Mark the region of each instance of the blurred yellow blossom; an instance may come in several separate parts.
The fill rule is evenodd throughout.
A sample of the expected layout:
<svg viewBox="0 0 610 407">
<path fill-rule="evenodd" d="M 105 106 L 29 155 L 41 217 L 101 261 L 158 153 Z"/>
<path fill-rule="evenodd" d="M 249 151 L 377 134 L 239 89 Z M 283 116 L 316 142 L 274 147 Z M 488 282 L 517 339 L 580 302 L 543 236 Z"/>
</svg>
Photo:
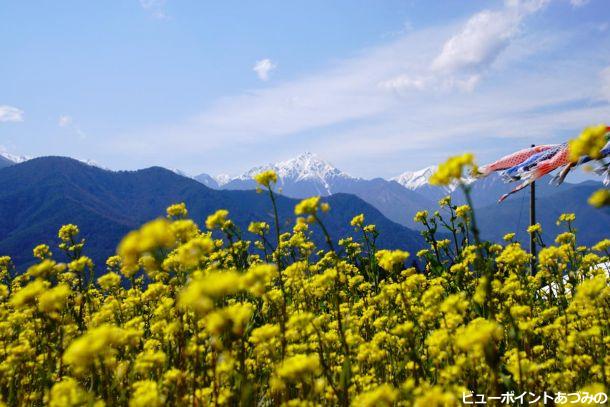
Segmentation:
<svg viewBox="0 0 610 407">
<path fill-rule="evenodd" d="M 295 215 L 315 215 L 319 207 L 320 199 L 319 195 L 314 197 L 308 198 L 303 200 L 295 206 Z"/>
<path fill-rule="evenodd" d="M 274 184 L 278 182 L 278 177 L 275 171 L 273 170 L 268 170 L 257 174 L 253 177 L 256 182 L 261 185 L 265 187 L 269 187 L 272 183 Z"/>
<path fill-rule="evenodd" d="M 574 162 L 578 161 L 581 156 L 589 156 L 595 159 L 600 158 L 600 152 L 608 140 L 606 137 L 607 129 L 605 124 L 601 124 L 599 125 L 585 128 L 577 138 L 570 141 L 569 144 L 570 159 Z"/>
<path fill-rule="evenodd" d="M 444 163 L 440 164 L 435 173 L 430 177 L 429 181 L 431 185 L 447 185 L 454 181 L 458 181 L 461 180 L 464 170 L 469 167 L 474 167 L 474 155 L 467 153 L 460 156 L 455 156 L 450 158 Z"/>
<path fill-rule="evenodd" d="M 590 205 L 599 208 L 606 206 L 610 206 L 610 190 L 602 188 L 596 191 L 589 197 L 588 202 Z"/>
</svg>

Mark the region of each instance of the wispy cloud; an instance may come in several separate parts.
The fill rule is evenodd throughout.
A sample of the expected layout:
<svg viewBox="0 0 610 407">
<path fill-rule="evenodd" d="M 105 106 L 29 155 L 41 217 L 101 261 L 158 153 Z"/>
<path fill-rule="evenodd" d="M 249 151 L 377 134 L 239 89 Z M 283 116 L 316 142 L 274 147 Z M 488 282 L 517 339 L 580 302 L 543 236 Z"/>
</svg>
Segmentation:
<svg viewBox="0 0 610 407">
<path fill-rule="evenodd" d="M 24 119 L 24 111 L 15 107 L 10 106 L 6 105 L 0 105 L 0 122 L 22 122 Z"/>
<path fill-rule="evenodd" d="M 430 82 L 429 78 L 423 77 L 412 77 L 406 74 L 401 74 L 395 77 L 381 82 L 380 85 L 382 88 L 395 91 L 400 92 L 413 89 L 423 90 Z"/>
<path fill-rule="evenodd" d="M 71 116 L 67 115 L 60 115 L 58 119 L 58 125 L 61 127 L 66 127 L 72 124 L 73 120 Z"/>
<path fill-rule="evenodd" d="M 253 67 L 253 71 L 255 71 L 258 77 L 263 81 L 268 81 L 270 72 L 274 70 L 278 66 L 269 59 L 263 59 L 258 61 L 257 61 Z"/>
<path fill-rule="evenodd" d="M 166 0 L 139 0 L 141 7 L 148 12 L 154 17 L 158 19 L 165 19 L 168 17 L 165 11 L 165 6 Z"/>
<path fill-rule="evenodd" d="M 610 66 L 608 66 L 600 72 L 600 79 L 601 85 L 600 89 L 601 91 L 601 95 L 606 101 L 610 102 Z"/>
<path fill-rule="evenodd" d="M 591 0 L 570 0 L 570 3 L 575 7 L 581 7 L 587 4 Z"/>
<path fill-rule="evenodd" d="M 86 133 L 82 130 L 79 124 L 74 120 L 72 116 L 68 115 L 60 115 L 57 122 L 59 127 L 68 129 L 76 134 L 79 138 L 84 139 L 87 137 Z"/>
</svg>

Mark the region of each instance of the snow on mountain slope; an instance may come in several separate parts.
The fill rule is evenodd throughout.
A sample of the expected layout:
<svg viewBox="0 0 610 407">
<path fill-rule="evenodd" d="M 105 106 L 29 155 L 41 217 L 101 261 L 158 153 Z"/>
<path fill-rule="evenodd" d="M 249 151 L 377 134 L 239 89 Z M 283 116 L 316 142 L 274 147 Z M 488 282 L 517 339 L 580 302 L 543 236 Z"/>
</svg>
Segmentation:
<svg viewBox="0 0 610 407">
<path fill-rule="evenodd" d="M 254 168 L 237 177 L 231 179 L 224 184 L 226 188 L 233 188 L 241 186 L 245 183 L 251 184 L 253 176 L 263 171 L 272 169 L 278 174 L 278 185 L 283 188 L 290 187 L 300 184 L 307 184 L 311 190 L 323 195 L 329 195 L 333 193 L 332 183 L 342 180 L 358 180 L 319 158 L 316 154 L 307 152 L 295 158 L 277 163 L 260 166 Z"/>
<path fill-rule="evenodd" d="M 8 166 L 22 163 L 29 160 L 33 158 L 29 156 L 15 155 L 4 151 L 0 151 L 0 162 L 1 166 Z M 77 158 L 75 159 L 87 165 L 95 167 L 106 170 L 110 170 L 109 168 L 105 167 L 90 159 L 83 159 Z"/>
<path fill-rule="evenodd" d="M 314 179 L 327 179 L 333 177 L 353 178 L 344 173 L 321 159 L 315 153 L 306 152 L 295 158 L 281 162 L 253 168 L 237 178 L 244 179 L 251 179 L 252 176 L 262 171 L 270 169 L 274 169 L 281 179 L 299 180 Z"/>
<path fill-rule="evenodd" d="M 216 176 L 214 176 L 212 177 L 217 184 L 221 187 L 231 181 L 231 176 L 227 174 L 220 174 Z"/>
<path fill-rule="evenodd" d="M 90 159 L 76 159 L 79 161 L 85 164 L 90 166 L 95 167 L 108 171 L 112 171 L 110 168 L 103 166 L 95 161 Z"/>
<path fill-rule="evenodd" d="M 388 218 L 398 223 L 409 226 L 414 226 L 412 219 L 417 210 L 429 206 L 433 203 L 417 192 L 410 190 L 395 182 L 380 178 L 366 179 L 354 177 L 338 169 L 312 153 L 305 153 L 295 158 L 276 163 L 256 167 L 216 188 L 241 190 L 257 188 L 253 176 L 263 171 L 273 169 L 278 175 L 277 191 L 286 196 L 299 199 L 317 195 L 326 196 L 334 194 L 345 193 L 355 195 L 377 208 Z M 195 178 L 207 186 L 214 185 L 212 178 L 204 174 Z"/>
<path fill-rule="evenodd" d="M 429 166 L 416 171 L 408 171 L 390 179 L 390 180 L 395 181 L 404 187 L 410 190 L 422 193 L 429 198 L 435 200 L 439 199 L 441 197 L 454 192 L 458 184 L 454 184 L 442 187 L 430 185 L 429 180 L 432 175 L 436 171 L 437 167 L 435 166 Z"/>
<path fill-rule="evenodd" d="M 406 188 L 419 193 L 431 200 L 435 201 L 447 195 L 451 195 L 455 204 L 464 204 L 466 200 L 457 182 L 450 185 L 441 187 L 430 185 L 429 179 L 436 169 L 433 165 L 417 171 L 407 172 L 391 179 L 397 182 Z M 471 185 L 470 194 L 475 207 L 481 207 L 497 203 L 500 196 L 514 188 L 515 184 L 508 184 L 504 182 L 500 175 L 496 173 L 493 173 L 488 176 L 483 178 L 475 178 L 467 176 L 462 179 L 463 183 Z M 541 181 L 537 182 L 539 195 L 555 192 L 556 189 Z"/>
<path fill-rule="evenodd" d="M 188 178 L 195 178 L 184 171 L 177 168 L 170 168 L 168 169 L 178 175 Z"/>
<path fill-rule="evenodd" d="M 202 173 L 197 175 L 192 178 L 210 188 L 215 189 L 219 189 L 232 180 L 232 177 L 226 174 L 222 174 L 215 176 L 210 175 L 206 173 Z"/>
<path fill-rule="evenodd" d="M 26 161 L 30 159 L 30 157 L 14 155 L 4 151 L 0 151 L 0 158 L 4 159 L 4 162 L 7 162 L 7 164 L 17 164 Z"/>
<path fill-rule="evenodd" d="M 324 196 L 339 193 L 348 193 L 356 195 L 379 209 L 392 220 L 411 226 L 410 220 L 404 221 L 406 214 L 414 209 L 436 209 L 438 200 L 448 195 L 452 196 L 456 205 L 466 202 L 457 182 L 447 186 L 434 186 L 429 183 L 429 179 L 436 170 L 437 166 L 430 166 L 414 171 L 408 171 L 387 180 L 379 178 L 370 180 L 354 177 L 338 169 L 314 154 L 308 152 L 290 160 L 255 167 L 237 177 L 213 177 L 203 174 L 194 178 L 208 187 L 219 189 L 235 189 L 240 190 L 257 188 L 253 176 L 265 170 L 273 169 L 278 175 L 277 191 L 284 195 L 295 198 L 303 198 L 316 195 Z M 504 183 L 497 173 L 484 178 L 477 179 L 467 176 L 463 178 L 463 182 L 472 186 L 471 195 L 476 207 L 489 205 L 496 202 L 499 197 L 510 190 L 514 185 Z M 541 186 L 541 193 L 547 188 Z"/>
<path fill-rule="evenodd" d="M 194 177 L 195 180 L 210 188 L 214 189 L 218 189 L 219 185 L 215 178 L 206 173 L 202 173 Z"/>
<path fill-rule="evenodd" d="M 403 186 L 409 189 L 414 190 L 426 185 L 428 185 L 430 176 L 436 171 L 436 166 L 431 166 L 415 171 L 408 171 L 390 179 L 397 182 Z"/>
</svg>

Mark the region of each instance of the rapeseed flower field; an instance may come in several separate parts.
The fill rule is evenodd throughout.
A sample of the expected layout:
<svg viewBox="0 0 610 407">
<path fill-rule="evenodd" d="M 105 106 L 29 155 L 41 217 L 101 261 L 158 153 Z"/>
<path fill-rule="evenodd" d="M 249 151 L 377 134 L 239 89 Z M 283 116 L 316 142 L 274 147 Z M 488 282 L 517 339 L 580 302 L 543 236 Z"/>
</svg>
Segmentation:
<svg viewBox="0 0 610 407">
<path fill-rule="evenodd" d="M 436 213 L 418 212 L 414 219 L 422 224 L 428 248 L 415 253 L 376 249 L 377 230 L 360 214 L 350 222 L 360 237 L 333 241 L 324 225 L 325 213 L 333 209 L 316 196 L 296 205 L 297 220 L 290 232 L 280 230 L 276 210 L 274 223 L 253 222 L 247 230 L 258 239 L 247 240 L 224 209 L 210 215 L 201 226 L 188 217 L 188 208 L 181 203 L 168 207 L 167 214 L 126 235 L 106 265 L 107 272 L 97 279 L 77 225 L 65 225 L 59 231 L 60 247 L 38 246 L 32 251 L 38 262 L 18 276 L 9 257 L 0 257 L 0 406 L 205 406 L 210 405 L 303 406 L 443 406 L 462 405 L 467 394 L 499 395 L 509 393 L 607 392 L 610 373 L 610 290 L 604 264 L 610 260 L 610 239 L 589 247 L 578 246 L 573 214 L 564 214 L 558 221 L 566 227 L 554 242 L 541 242 L 541 224 L 528 229 L 541 246 L 533 273 L 530 269 L 532 256 L 508 233 L 503 244 L 481 241 L 472 205 L 455 205 L 449 197 L 442 199 Z M 471 154 L 449 159 L 430 180 L 437 184 L 458 183 L 463 172 L 475 166 Z M 267 194 L 274 209 L 277 175 L 270 170 L 255 176 L 261 192 Z M 326 245 L 316 248 L 311 234 L 323 233 Z M 64 263 L 54 260 L 53 251 L 63 251 L 71 261 Z"/>
</svg>

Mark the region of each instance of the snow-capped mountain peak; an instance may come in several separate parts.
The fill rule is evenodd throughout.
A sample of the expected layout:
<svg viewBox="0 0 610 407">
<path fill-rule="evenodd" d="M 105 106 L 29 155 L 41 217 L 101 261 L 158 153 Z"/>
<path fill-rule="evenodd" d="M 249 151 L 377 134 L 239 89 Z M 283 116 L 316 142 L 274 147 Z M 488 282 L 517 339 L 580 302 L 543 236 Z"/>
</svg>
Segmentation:
<svg viewBox="0 0 610 407">
<path fill-rule="evenodd" d="M 30 159 L 30 158 L 31 157 L 14 155 L 4 151 L 0 151 L 0 157 L 1 157 L 16 164 L 26 161 Z"/>
<path fill-rule="evenodd" d="M 390 179 L 390 180 L 395 181 L 403 186 L 408 189 L 414 190 L 422 187 L 428 185 L 430 176 L 436 171 L 436 166 L 429 166 L 422 169 L 415 171 L 408 171 Z"/>
<path fill-rule="evenodd" d="M 274 170 L 278 176 L 278 186 L 286 192 L 285 187 L 289 190 L 296 188 L 293 192 L 294 197 L 302 192 L 305 194 L 313 194 L 328 195 L 333 193 L 333 182 L 341 180 L 354 180 L 359 179 L 350 176 L 323 160 L 315 154 L 310 152 L 306 152 L 294 158 L 288 160 L 255 167 L 239 176 L 231 178 L 227 176 L 220 176 L 216 177 L 219 186 L 225 185 L 229 188 L 239 188 L 240 184 L 250 184 L 255 175 L 267 170 Z M 304 188 L 304 183 L 310 186 Z"/>
<path fill-rule="evenodd" d="M 253 176 L 263 171 L 272 169 L 276 172 L 281 183 L 303 181 L 315 181 L 323 183 L 328 191 L 328 181 L 335 178 L 354 179 L 350 176 L 320 158 L 315 154 L 310 152 L 306 152 L 294 158 L 273 164 L 269 164 L 253 168 L 236 178 L 242 180 L 251 180 Z"/>
<path fill-rule="evenodd" d="M 221 188 L 226 184 L 230 182 L 233 178 L 226 174 L 222 174 L 215 176 L 210 175 L 206 173 L 202 173 L 198 175 L 193 177 L 192 178 L 210 188 L 216 189 Z"/>
<path fill-rule="evenodd" d="M 295 181 L 313 179 L 327 180 L 334 177 L 352 178 L 352 177 L 336 168 L 327 162 L 322 160 L 315 153 L 307 152 L 292 159 L 278 163 L 273 166 L 281 179 L 290 179 Z"/>
<path fill-rule="evenodd" d="M 390 179 L 391 181 L 395 181 L 410 190 L 420 190 L 425 187 L 430 187 L 429 179 L 436 170 L 438 166 L 429 166 L 416 171 L 408 171 Z M 458 183 L 456 182 L 442 187 L 445 193 L 451 193 L 458 187 Z M 476 179 L 469 176 L 462 177 L 462 183 L 469 184 L 473 183 Z"/>
<path fill-rule="evenodd" d="M 218 174 L 220 175 L 212 176 L 212 177 L 220 187 L 221 187 L 226 184 L 232 180 L 232 178 L 230 175 L 226 174 Z"/>
</svg>

